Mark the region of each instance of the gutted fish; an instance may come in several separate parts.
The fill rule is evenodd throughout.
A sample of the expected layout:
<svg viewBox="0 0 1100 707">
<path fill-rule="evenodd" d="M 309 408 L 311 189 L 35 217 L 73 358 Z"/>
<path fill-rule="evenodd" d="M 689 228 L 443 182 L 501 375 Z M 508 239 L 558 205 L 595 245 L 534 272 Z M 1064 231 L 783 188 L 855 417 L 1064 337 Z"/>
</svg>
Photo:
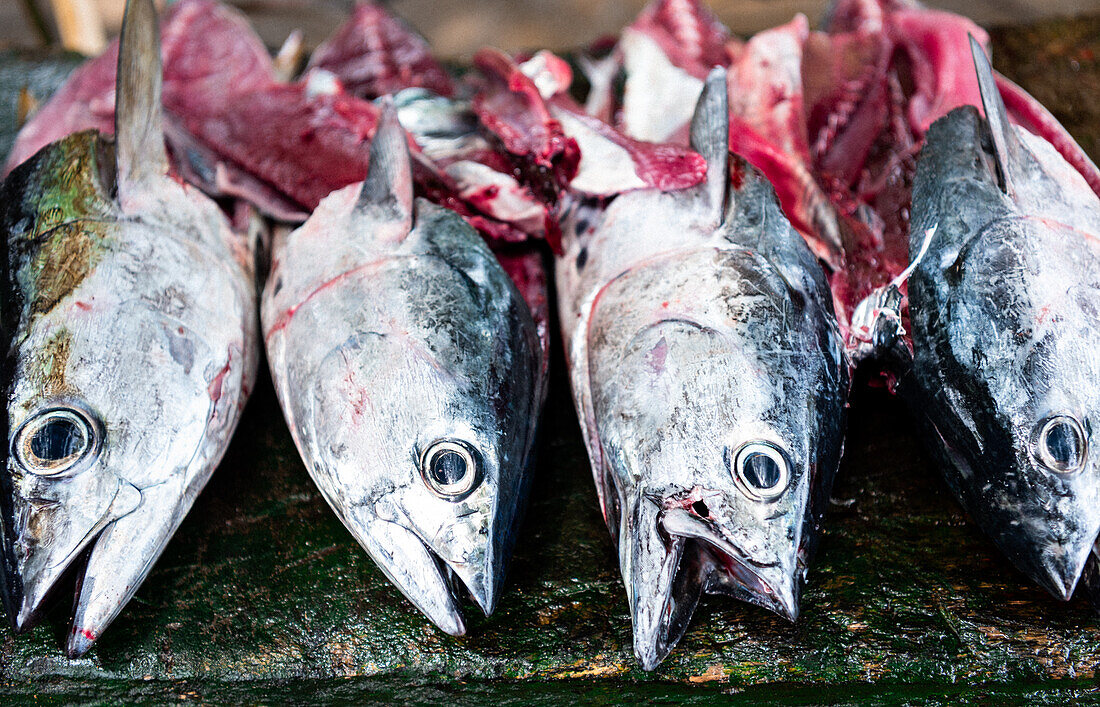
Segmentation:
<svg viewBox="0 0 1100 707">
<path fill-rule="evenodd" d="M 155 14 L 151 0 L 129 1 L 121 44 L 114 141 L 95 131 L 79 132 L 47 145 L 17 167 L 0 186 L 6 260 L 2 314 L 8 365 L 4 373 L 8 453 L 2 476 L 3 597 L 16 631 L 29 629 L 40 616 L 46 598 L 69 571 L 77 576 L 77 597 L 67 648 L 72 657 L 85 653 L 135 593 L 224 454 L 256 373 L 258 337 L 252 245 L 233 231 L 221 211 L 204 195 L 170 177 L 161 124 L 161 75 Z"/>
<path fill-rule="evenodd" d="M 1047 140 L 1012 124 L 982 47 L 971 39 L 984 113 L 971 106 L 956 109 L 932 125 L 920 155 L 913 191 L 911 252 L 916 262 L 909 288 L 914 356 L 911 378 L 912 391 L 941 456 L 946 479 L 970 515 L 1020 570 L 1061 600 L 1070 598 L 1087 562 L 1096 565 L 1094 550 L 1100 528 L 1100 485 L 1092 429 L 1100 420 L 1100 237 L 1100 200 L 1083 177 Z"/>
<path fill-rule="evenodd" d="M 262 318 L 273 381 L 293 436 L 312 478 L 343 523 L 394 584 L 441 629 L 456 636 L 466 631 L 460 600 L 466 592 L 487 615 L 496 606 L 528 482 L 527 466 L 543 395 L 543 353 L 536 327 L 524 300 L 479 234 L 458 214 L 413 195 L 413 171 L 407 137 L 388 102 L 371 142 L 368 177 L 325 198 L 304 225 L 275 245 L 273 266 L 263 298 Z"/>
<path fill-rule="evenodd" d="M 717 69 L 707 80 L 690 129 L 691 146 L 707 160 L 704 183 L 676 191 L 645 187 L 624 193 L 597 207 L 573 193 L 562 223 L 564 240 L 556 271 L 563 333 L 573 392 L 606 521 L 616 541 L 633 620 L 635 653 L 645 670 L 657 666 L 682 637 L 702 592 L 724 594 L 767 608 L 793 620 L 841 451 L 847 387 L 847 368 L 826 282 L 819 264 L 783 214 L 768 181 L 739 158 L 729 158 L 726 74 Z M 582 141 L 582 175 L 587 155 Z"/>
</svg>

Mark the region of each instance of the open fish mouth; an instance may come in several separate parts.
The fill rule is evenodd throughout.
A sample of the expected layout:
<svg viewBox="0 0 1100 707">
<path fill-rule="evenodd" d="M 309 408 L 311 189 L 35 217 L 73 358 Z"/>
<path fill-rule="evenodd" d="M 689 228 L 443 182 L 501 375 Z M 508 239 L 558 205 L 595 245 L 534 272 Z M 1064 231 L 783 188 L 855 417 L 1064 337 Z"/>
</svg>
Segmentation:
<svg viewBox="0 0 1100 707">
<path fill-rule="evenodd" d="M 743 551 L 731 542 L 708 521 L 682 509 L 676 508 L 666 511 L 661 520 L 663 530 L 670 535 L 696 542 L 699 549 L 698 563 L 705 565 L 710 580 L 704 590 L 714 593 L 730 593 L 743 600 L 774 612 L 793 622 L 799 615 L 798 582 L 787 585 L 765 575 L 781 572 L 780 563 L 760 563 L 752 561 Z"/>
<path fill-rule="evenodd" d="M 696 606 L 704 593 L 725 594 L 770 610 L 794 622 L 798 615 L 800 582 L 796 575 L 784 570 L 780 563 L 768 564 L 756 563 L 726 538 L 710 521 L 682 508 L 657 509 L 656 505 L 643 499 L 644 506 L 652 506 L 652 511 L 641 510 L 639 516 L 650 515 L 653 522 L 651 533 L 638 533 L 638 540 L 623 550 L 630 555 L 623 558 L 624 575 L 631 601 L 635 653 L 644 670 L 652 670 L 664 660 L 684 635 Z"/>
<path fill-rule="evenodd" d="M 11 545 L 5 538 L 4 557 L 4 597 L 14 631 L 23 632 L 35 627 L 54 597 L 62 598 L 66 591 L 72 591 L 73 600 L 70 627 L 66 639 L 66 651 L 70 657 L 80 657 L 89 650 L 135 594 L 175 532 L 189 504 L 181 506 L 179 485 L 172 483 L 160 483 L 140 490 L 124 482 L 115 494 L 108 494 L 104 510 L 83 535 L 66 539 L 62 532 L 74 522 L 74 514 L 26 520 L 29 525 L 17 525 L 19 532 L 11 534 Z M 5 523 L 5 537 L 13 529 L 9 518 Z M 47 536 L 51 542 L 41 542 Z"/>
<path fill-rule="evenodd" d="M 80 658 L 90 649 L 105 626 L 89 627 L 82 625 L 81 617 L 91 612 L 88 600 L 82 600 L 82 590 L 91 557 L 102 534 L 100 529 L 91 539 L 78 550 L 54 565 L 45 567 L 29 576 L 7 575 L 9 608 L 8 614 L 14 631 L 18 634 L 26 633 L 36 627 L 48 612 L 48 607 L 68 596 L 72 596 L 73 606 L 69 627 L 66 632 L 66 652 L 69 658 Z M 106 611 L 113 617 L 125 602 L 125 599 Z"/>
<path fill-rule="evenodd" d="M 376 516 L 361 522 L 355 521 L 348 525 L 358 541 L 390 581 L 424 614 L 440 629 L 453 636 L 463 636 L 467 630 L 462 606 L 463 597 L 468 596 L 488 617 L 495 608 L 499 593 L 502 572 L 490 551 L 475 554 L 465 562 L 446 561 L 414 531 L 397 522 L 381 519 Z"/>
</svg>

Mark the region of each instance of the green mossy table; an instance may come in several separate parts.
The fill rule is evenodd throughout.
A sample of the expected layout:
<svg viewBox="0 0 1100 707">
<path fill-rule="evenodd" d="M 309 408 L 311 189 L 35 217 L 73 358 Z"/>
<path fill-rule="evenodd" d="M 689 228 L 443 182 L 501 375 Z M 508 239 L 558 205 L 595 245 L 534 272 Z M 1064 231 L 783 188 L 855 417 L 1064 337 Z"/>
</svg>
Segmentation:
<svg viewBox="0 0 1100 707">
<path fill-rule="evenodd" d="M 716 698 L 749 703 L 948 704 L 966 700 L 1048 704 L 1100 700 L 1100 622 L 1083 598 L 1060 604 L 1012 570 L 954 502 L 899 403 L 881 390 L 858 389 L 853 396 L 847 451 L 799 622 L 795 626 L 760 609 L 715 597 L 704 599 L 679 647 L 656 672 L 642 673 L 632 658 L 629 614 L 612 545 L 601 518 L 558 353 L 531 502 L 500 608 L 490 620 L 470 612 L 469 636 L 455 639 L 436 631 L 385 579 L 324 504 L 299 460 L 264 372 L 227 457 L 141 589 L 86 659 L 67 660 L 59 646 L 69 607 L 64 599 L 44 624 L 24 637 L 0 633 L 0 698 L 7 702 L 69 701 L 99 703 L 147 701 L 328 702 L 555 704 L 583 699 L 599 703 L 636 701 L 710 705 Z M 1050 107 L 1096 159 L 1100 152 L 1100 16 L 995 32 L 995 64 Z M 43 97 L 76 65 L 71 57 L 34 58 L 0 55 L 0 155 L 9 148 L 17 93 L 25 83 Z"/>
</svg>

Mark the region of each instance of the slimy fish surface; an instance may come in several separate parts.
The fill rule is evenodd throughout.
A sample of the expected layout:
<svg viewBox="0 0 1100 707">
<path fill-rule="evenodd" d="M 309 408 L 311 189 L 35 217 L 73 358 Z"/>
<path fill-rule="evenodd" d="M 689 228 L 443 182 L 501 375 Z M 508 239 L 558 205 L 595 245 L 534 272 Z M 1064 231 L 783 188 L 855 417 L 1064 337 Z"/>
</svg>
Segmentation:
<svg viewBox="0 0 1100 707">
<path fill-rule="evenodd" d="M 910 249 L 916 265 L 909 287 L 914 357 L 910 380 L 913 395 L 943 462 L 946 479 L 970 515 L 1019 569 L 1059 599 L 1069 599 L 1083 574 L 1095 602 L 1099 591 L 1096 541 L 1100 530 L 1100 482 L 1093 431 L 1100 419 L 1100 230 L 1100 199 L 1084 178 L 1046 139 L 1012 124 L 983 49 L 971 40 L 984 109 L 959 107 L 932 125 L 919 158 L 913 193 L 913 235 Z"/>
<path fill-rule="evenodd" d="M 524 299 L 478 233 L 457 213 L 414 196 L 408 139 L 388 101 L 371 141 L 368 177 L 326 197 L 303 226 L 275 245 L 273 267 L 263 298 L 262 318 L 272 375 L 289 427 L 311 476 L 341 521 L 403 594 L 445 632 L 458 636 L 466 632 L 461 602 L 465 593 L 488 615 L 496 605 L 528 484 L 528 461 L 544 392 L 542 351 L 538 331 Z"/>
<path fill-rule="evenodd" d="M 6 253 L 2 315 L 7 354 L 4 369 L 8 453 L 2 476 L 3 589 L 6 606 L 17 632 L 35 624 L 50 593 L 63 593 L 59 580 L 71 571 L 77 578 L 77 594 L 67 649 L 71 656 L 84 654 L 135 593 L 224 454 L 255 376 L 258 336 L 252 248 L 245 238 L 234 233 L 220 210 L 207 197 L 169 177 L 160 110 L 160 69 L 155 14 L 150 0 L 131 0 L 122 32 L 115 141 L 93 131 L 79 132 L 47 145 L 13 170 L 0 188 Z"/>
</svg>

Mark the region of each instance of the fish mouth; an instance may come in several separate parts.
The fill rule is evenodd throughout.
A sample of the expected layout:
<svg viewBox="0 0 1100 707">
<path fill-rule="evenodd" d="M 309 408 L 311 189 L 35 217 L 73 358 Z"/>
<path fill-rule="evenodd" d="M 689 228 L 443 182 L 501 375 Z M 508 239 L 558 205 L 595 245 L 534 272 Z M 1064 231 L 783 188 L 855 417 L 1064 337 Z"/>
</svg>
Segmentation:
<svg viewBox="0 0 1100 707">
<path fill-rule="evenodd" d="M 797 573 L 787 572 L 780 563 L 764 564 L 753 562 L 709 521 L 682 508 L 662 508 L 649 499 L 641 497 L 632 510 L 620 549 L 620 559 L 631 605 L 635 655 L 644 670 L 653 670 L 666 658 L 685 633 L 693 613 L 703 593 L 725 594 L 772 611 L 793 622 L 798 617 L 801 582 Z"/>
<path fill-rule="evenodd" d="M 379 518 L 368 511 L 348 525 L 356 539 L 386 576 L 417 609 L 431 620 L 439 629 L 452 636 L 463 636 L 466 631 L 465 617 L 461 607 L 463 596 L 468 596 L 488 617 L 496 607 L 502 577 L 492 552 L 476 553 L 473 561 L 463 562 L 447 561 L 416 533 L 400 523 Z"/>
<path fill-rule="evenodd" d="M 67 633 L 65 651 L 68 657 L 74 659 L 84 656 L 94 644 L 104 626 L 97 626 L 95 630 L 81 626 L 81 617 L 87 612 L 88 604 L 82 593 L 91 557 L 102 534 L 100 529 L 77 551 L 55 565 L 43 568 L 40 572 L 25 576 L 17 574 L 6 578 L 9 588 L 7 592 L 8 614 L 15 634 L 23 634 L 35 628 L 47 613 L 46 608 L 59 599 L 67 595 L 72 597 L 73 604 L 72 617 Z"/>
<path fill-rule="evenodd" d="M 98 537 L 98 532 L 76 551 L 56 564 L 44 567 L 30 575 L 10 570 L 5 572 L 5 600 L 11 625 L 16 634 L 27 633 L 39 624 L 45 613 L 45 609 L 57 597 L 65 594 L 67 590 L 75 596 L 86 567 L 91 548 Z"/>
<path fill-rule="evenodd" d="M 673 508 L 665 511 L 661 519 L 662 527 L 669 535 L 693 540 L 698 543 L 706 561 L 713 564 L 707 574 L 711 578 L 705 591 L 726 594 L 769 610 L 792 622 L 796 621 L 799 615 L 800 584 L 792 574 L 782 572 L 781 563 L 762 563 L 751 561 L 742 550 L 731 542 L 710 522 L 682 508 Z"/>
<path fill-rule="evenodd" d="M 74 598 L 71 624 L 66 643 L 66 653 L 73 658 L 83 657 L 123 609 L 146 578 L 184 516 L 188 507 L 178 484 L 164 483 L 140 489 L 125 482 L 112 493 L 85 535 L 65 543 L 57 542 L 59 536 L 50 536 L 55 542 L 24 546 L 26 530 L 5 540 L 4 594 L 13 628 L 19 634 L 37 625 L 50 598 L 72 587 Z M 54 518 L 40 518 L 39 528 L 68 528 L 73 520 L 71 514 Z M 5 521 L 5 532 L 12 527 Z"/>
</svg>

